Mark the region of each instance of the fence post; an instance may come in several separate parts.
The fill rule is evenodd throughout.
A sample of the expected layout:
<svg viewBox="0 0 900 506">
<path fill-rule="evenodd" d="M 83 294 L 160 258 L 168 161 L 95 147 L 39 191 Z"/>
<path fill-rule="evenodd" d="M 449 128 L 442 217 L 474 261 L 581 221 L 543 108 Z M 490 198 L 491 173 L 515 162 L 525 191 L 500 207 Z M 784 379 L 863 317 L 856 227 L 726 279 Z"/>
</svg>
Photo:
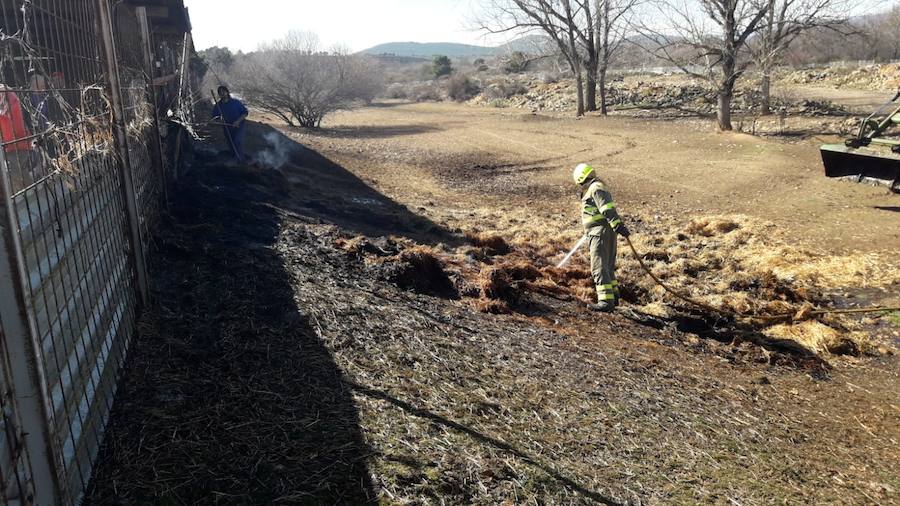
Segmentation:
<svg viewBox="0 0 900 506">
<path fill-rule="evenodd" d="M 179 85 L 178 89 L 179 99 L 179 104 L 182 105 L 185 98 L 185 87 L 190 84 L 190 77 L 188 74 L 190 69 L 189 60 L 192 50 L 192 38 L 190 32 L 186 32 L 183 37 L 182 54 L 179 71 Z M 178 131 L 175 146 L 175 152 L 173 170 L 176 180 L 179 174 L 181 153 L 185 132 L 185 128 L 178 128 Z"/>
<path fill-rule="evenodd" d="M 149 290 L 147 269 L 140 229 L 140 210 L 138 206 L 131 163 L 129 154 L 122 95 L 118 70 L 117 54 L 113 32 L 109 0 L 96 0 L 99 14 L 99 22 L 106 65 L 115 135 L 115 146 L 119 161 L 118 165 L 121 176 L 123 197 L 128 219 L 128 231 L 134 259 L 138 290 L 141 302 L 146 305 L 149 301 Z"/>
<path fill-rule="evenodd" d="M 34 485 L 34 504 L 51 505 L 63 503 L 64 489 L 59 481 L 63 468 L 53 443 L 53 411 L 50 404 L 45 372 L 40 357 L 41 348 L 35 321 L 27 293 L 24 258 L 18 234 L 18 221 L 12 196 L 12 188 L 4 149 L 0 147 L 0 250 L 0 325 L 8 354 L 10 373 L 16 404 L 22 424 L 24 446 L 30 461 L 31 480 Z"/>
<path fill-rule="evenodd" d="M 160 185 L 160 191 L 164 207 L 168 208 L 167 187 L 167 182 L 159 123 L 159 106 L 157 92 L 154 83 L 154 62 L 147 10 L 145 6 L 137 6 L 135 11 L 139 26 L 149 86 L 153 108 L 152 122 L 155 135 L 153 154 L 155 163 L 159 171 Z"/>
</svg>

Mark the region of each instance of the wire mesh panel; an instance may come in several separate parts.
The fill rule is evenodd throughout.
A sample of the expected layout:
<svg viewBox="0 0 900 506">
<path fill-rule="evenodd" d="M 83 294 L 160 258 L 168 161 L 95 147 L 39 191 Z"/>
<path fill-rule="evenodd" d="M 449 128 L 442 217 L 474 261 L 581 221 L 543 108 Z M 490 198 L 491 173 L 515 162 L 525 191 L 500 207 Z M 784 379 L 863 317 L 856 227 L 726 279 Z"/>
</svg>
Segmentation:
<svg viewBox="0 0 900 506">
<path fill-rule="evenodd" d="M 4 335 L 0 331 L 0 504 L 27 503 L 31 495 L 31 479 L 27 452 L 23 444 L 22 426 L 16 405 L 8 364 L 9 359 L 6 350 L 6 341 Z"/>
<path fill-rule="evenodd" d="M 194 128 L 197 123 L 196 118 L 196 105 L 204 99 L 204 91 L 198 81 L 192 63 L 192 57 L 194 53 L 193 40 L 190 33 L 186 33 L 178 46 L 179 64 L 176 71 L 181 75 L 178 84 L 178 97 L 173 110 L 180 123 L 190 130 Z M 189 135 L 196 137 L 196 133 L 191 131 Z"/>
<path fill-rule="evenodd" d="M 163 141 L 163 151 L 164 165 L 169 180 L 177 179 L 184 161 L 185 139 L 198 139 L 196 128 L 195 105 L 204 98 L 203 91 L 197 82 L 193 59 L 194 51 L 192 38 L 190 33 L 152 32 L 151 35 L 154 75 L 160 84 L 155 87 L 159 118 L 166 118 L 159 124 Z"/>
<path fill-rule="evenodd" d="M 143 49 L 140 21 L 137 16 L 134 7 L 122 4 L 116 4 L 113 15 L 116 36 L 118 64 L 122 91 L 129 160 L 134 176 L 135 191 L 141 220 L 140 227 L 145 248 L 149 247 L 151 232 L 159 215 L 160 194 L 162 183 L 158 168 L 154 165 L 151 153 L 152 146 L 157 140 L 157 132 L 154 126 L 153 116 L 156 112 L 152 103 L 150 90 L 152 83 L 147 71 L 147 63 Z"/>
<path fill-rule="evenodd" d="M 50 449 L 64 502 L 76 503 L 88 483 L 115 392 L 117 376 L 134 328 L 136 302 L 122 182 L 113 134 L 112 110 L 98 32 L 97 2 L 93 0 L 0 0 L 2 8 L 0 47 L 0 130 L 2 134 L 2 174 L 9 203 L 0 213 L 0 222 L 15 232 L 26 308 L 35 337 L 33 354 L 43 382 Z"/>
</svg>

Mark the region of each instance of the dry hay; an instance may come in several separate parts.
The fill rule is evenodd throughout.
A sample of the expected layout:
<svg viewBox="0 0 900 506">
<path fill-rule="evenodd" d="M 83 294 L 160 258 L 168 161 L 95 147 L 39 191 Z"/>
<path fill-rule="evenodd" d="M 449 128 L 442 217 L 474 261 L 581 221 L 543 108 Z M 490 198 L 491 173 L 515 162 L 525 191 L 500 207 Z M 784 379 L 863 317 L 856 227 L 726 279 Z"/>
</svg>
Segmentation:
<svg viewBox="0 0 900 506">
<path fill-rule="evenodd" d="M 377 257 L 385 257 L 398 254 L 401 250 L 403 241 L 392 237 L 383 237 L 374 240 L 361 235 L 352 237 L 340 237 L 335 240 L 334 244 L 337 248 L 346 252 L 349 256 L 363 259 L 368 255 L 373 255 Z M 407 245 L 412 245 L 411 242 Z"/>
<path fill-rule="evenodd" d="M 444 262 L 436 256 L 431 248 L 420 246 L 415 246 L 404 250 L 399 254 L 385 258 L 376 264 L 377 276 L 402 288 L 409 289 L 418 293 L 440 296 L 446 298 L 458 298 L 459 294 L 455 285 L 444 268 Z"/>
<path fill-rule="evenodd" d="M 497 270 L 504 272 L 508 276 L 512 279 L 518 281 L 524 280 L 531 281 L 535 280 L 543 276 L 543 273 L 530 262 L 522 260 L 516 260 L 510 262 L 504 263 L 497 266 Z"/>
<path fill-rule="evenodd" d="M 669 286 L 711 306 L 746 316 L 782 316 L 797 323 L 809 318 L 811 308 L 827 306 L 830 300 L 826 292 L 850 286 L 884 286 L 900 282 L 900 274 L 879 263 L 877 255 L 830 257 L 784 245 L 773 237 L 772 226 L 743 215 L 697 217 L 680 229 L 657 235 L 649 233 L 632 237 L 647 266 Z M 353 238 L 339 242 L 337 246 L 378 266 L 379 277 L 416 292 L 456 298 L 464 297 L 479 311 L 496 314 L 514 312 L 530 291 L 566 301 L 594 302 L 596 295 L 585 252 L 579 252 L 564 269 L 550 264 L 574 244 L 571 231 L 529 230 L 525 223 L 510 230 L 512 241 L 494 232 L 465 232 L 469 244 L 448 251 L 417 245 L 407 239 L 394 240 Z M 618 274 L 621 284 L 622 300 L 651 316 L 670 320 L 697 310 L 673 296 L 647 276 L 629 251 L 619 255 Z M 816 339 L 806 326 L 791 332 L 788 325 L 777 326 L 778 339 L 790 339 L 816 353 L 869 354 L 878 348 L 867 344 L 865 331 L 847 332 L 845 318 L 819 324 L 836 332 L 840 339 L 819 331 Z"/>
<path fill-rule="evenodd" d="M 673 311 L 671 306 L 660 302 L 651 302 L 641 306 L 641 309 L 644 313 L 661 318 L 667 319 L 673 316 Z"/>
<path fill-rule="evenodd" d="M 466 232 L 465 236 L 472 244 L 485 250 L 488 255 L 504 255 L 510 253 L 510 246 L 503 237 L 497 235 L 473 232 Z"/>
<path fill-rule="evenodd" d="M 850 332 L 838 330 L 822 322 L 809 320 L 793 324 L 782 324 L 771 327 L 764 331 L 767 336 L 778 339 L 787 339 L 798 343 L 808 349 L 820 354 L 829 353 L 841 355 L 857 355 L 874 352 L 873 346 L 866 332 Z"/>
<path fill-rule="evenodd" d="M 475 300 L 474 307 L 480 312 L 492 314 L 507 314 L 511 312 L 509 305 L 505 301 L 494 299 L 480 298 Z"/>
<path fill-rule="evenodd" d="M 725 234 L 740 228 L 740 224 L 731 219 L 725 218 L 707 217 L 692 220 L 685 229 L 688 234 L 709 237 L 721 234 Z"/>
<path fill-rule="evenodd" d="M 478 247 L 460 246 L 453 252 L 446 252 L 437 247 L 418 245 L 408 239 L 392 238 L 370 239 L 364 236 L 342 237 L 335 240 L 334 245 L 352 257 L 359 259 L 381 279 L 414 292 L 454 299 L 462 297 L 470 298 L 473 306 L 481 312 L 499 314 L 512 312 L 511 307 L 519 303 L 527 290 L 567 296 L 567 289 L 556 284 L 530 261 L 512 255 L 508 243 L 500 236 L 488 234 L 466 233 L 467 239 Z M 577 270 L 558 270 L 558 275 L 575 280 L 584 274 Z M 492 258 L 505 250 L 508 254 L 495 264 Z"/>
<path fill-rule="evenodd" d="M 523 288 L 521 282 L 527 280 L 533 280 L 541 276 L 540 272 L 532 266 L 523 262 L 498 266 L 488 266 L 482 269 L 478 276 L 478 285 L 480 289 L 480 298 L 474 305 L 479 311 L 494 313 L 510 311 L 510 305 L 514 305 L 521 301 Z"/>
<path fill-rule="evenodd" d="M 900 284 L 900 271 L 893 269 L 883 256 L 876 254 L 845 256 L 826 255 L 786 245 L 787 239 L 778 237 L 772 225 L 745 215 L 714 215 L 695 218 L 681 228 L 657 235 L 650 231 L 632 237 L 647 266 L 669 286 L 705 303 L 739 314 L 768 316 L 783 315 L 797 323 L 809 319 L 812 307 L 828 307 L 831 303 L 830 294 L 857 287 L 888 287 Z M 562 295 L 589 302 L 595 298 L 593 283 L 584 252 L 577 254 L 566 268 L 559 269 L 547 263 L 561 257 L 578 238 L 571 230 L 547 230 L 544 225 L 524 223 L 510 228 L 512 251 L 505 258 L 523 258 L 540 268 L 541 278 L 522 285 L 523 289 Z M 620 244 L 618 271 L 623 300 L 634 305 L 642 312 L 661 318 L 674 318 L 679 312 L 696 310 L 670 294 L 648 277 L 624 245 Z M 849 328 L 850 318 L 840 317 L 821 323 L 844 337 L 821 345 L 819 340 L 808 338 L 809 332 L 796 332 L 797 342 L 817 353 L 873 353 L 877 348 L 866 344 L 866 332 L 846 332 L 840 329 Z M 783 338 L 794 340 L 788 333 Z M 856 344 L 844 344 L 848 339 Z"/>
<path fill-rule="evenodd" d="M 513 292 L 511 286 L 512 280 L 506 271 L 493 267 L 485 267 L 479 276 L 479 284 L 482 297 L 488 299 L 493 299 L 504 300 L 512 298 Z"/>
<path fill-rule="evenodd" d="M 788 245 L 775 235 L 773 227 L 755 218 L 739 215 L 697 217 L 680 230 L 657 236 L 640 234 L 633 239 L 646 264 L 656 275 L 673 288 L 707 304 L 743 315 L 785 315 L 794 322 L 808 319 L 812 308 L 830 305 L 830 293 L 856 288 L 887 287 L 900 283 L 900 274 L 883 256 L 876 254 L 845 256 L 824 255 Z M 833 323 L 819 323 L 814 332 L 808 324 L 793 331 L 791 325 L 780 325 L 775 332 L 781 338 L 795 341 L 817 353 L 855 354 L 874 352 L 865 332 L 844 332 L 840 329 L 847 319 L 834 319 Z M 635 259 L 630 254 L 620 258 L 619 278 L 624 287 L 636 287 L 648 296 L 640 298 L 643 311 L 654 315 L 662 313 L 659 304 L 667 304 L 677 308 L 684 305 L 646 276 Z"/>
<path fill-rule="evenodd" d="M 789 246 L 778 246 L 771 248 L 760 248 L 743 259 L 750 268 L 768 267 L 778 278 L 794 280 L 813 285 L 833 287 L 858 287 L 887 286 L 900 283 L 900 271 L 890 267 L 889 260 L 882 255 L 875 253 L 842 256 L 826 255 Z"/>
<path fill-rule="evenodd" d="M 573 267 L 566 267 L 560 268 L 553 266 L 541 268 L 541 272 L 550 279 L 560 285 L 566 286 L 577 285 L 581 285 L 583 281 L 591 279 L 591 274 L 588 269 Z M 593 285 L 589 281 L 588 285 Z"/>
</svg>

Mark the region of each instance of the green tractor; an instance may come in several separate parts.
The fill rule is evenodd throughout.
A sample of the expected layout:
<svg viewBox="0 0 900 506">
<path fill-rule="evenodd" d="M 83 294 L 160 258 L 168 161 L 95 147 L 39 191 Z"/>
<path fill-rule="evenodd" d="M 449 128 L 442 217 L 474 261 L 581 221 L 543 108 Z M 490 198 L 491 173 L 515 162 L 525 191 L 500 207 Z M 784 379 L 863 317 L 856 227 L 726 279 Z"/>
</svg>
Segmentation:
<svg viewBox="0 0 900 506">
<path fill-rule="evenodd" d="M 900 123 L 900 106 L 894 107 L 890 113 L 885 116 L 880 116 L 884 110 L 900 99 L 900 91 L 862 122 L 857 135 L 841 144 L 827 144 L 820 147 L 827 177 L 854 177 L 861 181 L 867 178 L 890 185 L 891 191 L 900 192 L 900 137 L 898 132 L 891 137 L 890 129 Z"/>
</svg>

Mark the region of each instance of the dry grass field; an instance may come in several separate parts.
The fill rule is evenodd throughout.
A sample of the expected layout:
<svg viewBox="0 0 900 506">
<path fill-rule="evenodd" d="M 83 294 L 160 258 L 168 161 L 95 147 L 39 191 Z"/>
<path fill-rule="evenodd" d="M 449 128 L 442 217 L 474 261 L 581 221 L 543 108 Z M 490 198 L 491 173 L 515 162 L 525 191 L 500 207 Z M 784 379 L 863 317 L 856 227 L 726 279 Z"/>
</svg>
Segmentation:
<svg viewBox="0 0 900 506">
<path fill-rule="evenodd" d="M 527 111 L 458 105 L 387 102 L 330 117 L 320 132 L 286 129 L 260 115 L 252 130 L 251 151 L 278 162 L 280 168 L 236 167 L 209 153 L 198 155 L 195 169 L 172 200 L 171 231 L 161 237 L 155 308 L 143 320 L 149 337 L 135 345 L 89 499 L 94 504 L 191 504 L 215 498 L 220 503 L 539 504 L 889 504 L 900 500 L 900 371 L 897 352 L 900 329 L 896 315 L 832 316 L 801 322 L 759 325 L 697 310 L 661 291 L 642 273 L 634 257 L 620 243 L 620 272 L 626 303 L 612 316 L 587 312 L 581 303 L 592 294 L 584 251 L 564 270 L 552 267 L 580 236 L 571 169 L 578 162 L 593 162 L 610 185 L 637 246 L 656 275 L 697 299 L 744 314 L 792 314 L 805 308 L 900 305 L 898 197 L 881 188 L 830 180 L 823 176 L 815 138 L 770 139 L 712 131 L 707 123 L 533 114 Z"/>
</svg>

